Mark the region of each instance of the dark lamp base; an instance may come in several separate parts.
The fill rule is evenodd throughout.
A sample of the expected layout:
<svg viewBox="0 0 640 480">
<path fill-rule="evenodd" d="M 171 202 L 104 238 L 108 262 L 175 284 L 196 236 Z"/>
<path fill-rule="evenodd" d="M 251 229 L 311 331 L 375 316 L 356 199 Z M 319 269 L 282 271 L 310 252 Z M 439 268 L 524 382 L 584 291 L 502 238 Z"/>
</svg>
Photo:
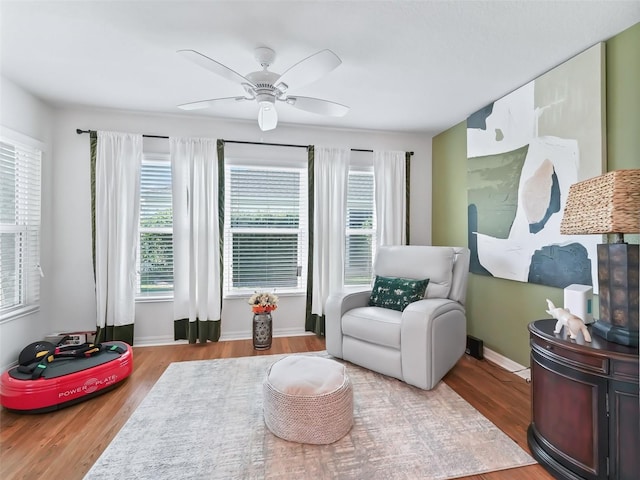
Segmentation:
<svg viewBox="0 0 640 480">
<path fill-rule="evenodd" d="M 638 347 L 639 343 L 639 332 L 630 330 L 626 328 L 617 327 L 606 322 L 597 321 L 591 325 L 593 333 L 609 341 L 628 346 Z"/>
<path fill-rule="evenodd" d="M 599 244 L 597 248 L 598 262 L 599 307 L 600 319 L 593 326 L 593 333 L 609 341 L 628 346 L 638 346 L 639 342 L 639 244 L 616 243 L 614 244 Z"/>
</svg>

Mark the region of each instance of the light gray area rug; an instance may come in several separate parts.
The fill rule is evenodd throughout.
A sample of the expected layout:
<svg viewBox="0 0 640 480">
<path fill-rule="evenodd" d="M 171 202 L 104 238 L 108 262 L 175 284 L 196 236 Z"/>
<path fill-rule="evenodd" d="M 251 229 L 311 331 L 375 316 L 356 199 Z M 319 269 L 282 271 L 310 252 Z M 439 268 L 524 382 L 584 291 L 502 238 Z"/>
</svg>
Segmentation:
<svg viewBox="0 0 640 480">
<path fill-rule="evenodd" d="M 448 479 L 531 464 L 536 462 L 511 439 L 442 382 L 434 390 L 425 391 L 347 363 L 347 371 L 353 384 L 354 398 L 354 426 L 346 436 L 331 445 L 306 445 L 285 441 L 271 434 L 263 422 L 262 383 L 267 367 L 284 355 L 271 355 L 228 359 L 172 363 L 87 474 L 85 479 L 225 479 L 408 479 Z"/>
</svg>

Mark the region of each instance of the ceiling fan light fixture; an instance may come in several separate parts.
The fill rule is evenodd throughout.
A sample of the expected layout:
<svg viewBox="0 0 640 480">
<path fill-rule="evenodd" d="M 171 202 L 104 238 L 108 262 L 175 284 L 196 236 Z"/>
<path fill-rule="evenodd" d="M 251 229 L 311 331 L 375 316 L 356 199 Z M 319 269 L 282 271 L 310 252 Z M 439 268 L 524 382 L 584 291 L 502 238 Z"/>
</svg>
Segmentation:
<svg viewBox="0 0 640 480">
<path fill-rule="evenodd" d="M 265 102 L 260 104 L 258 115 L 258 123 L 261 130 L 264 131 L 272 130 L 276 128 L 278 120 L 278 116 L 275 107 L 271 102 Z"/>
</svg>

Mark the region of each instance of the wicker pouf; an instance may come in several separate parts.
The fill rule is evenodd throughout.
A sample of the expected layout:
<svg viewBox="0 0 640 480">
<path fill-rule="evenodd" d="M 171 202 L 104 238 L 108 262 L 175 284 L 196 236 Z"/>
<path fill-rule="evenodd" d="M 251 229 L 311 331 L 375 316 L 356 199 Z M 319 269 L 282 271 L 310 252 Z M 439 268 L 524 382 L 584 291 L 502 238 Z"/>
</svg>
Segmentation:
<svg viewBox="0 0 640 480">
<path fill-rule="evenodd" d="M 344 366 L 333 360 L 314 356 L 292 355 L 275 362 L 268 370 L 263 384 L 264 402 L 264 417 L 266 425 L 272 433 L 281 438 L 294 442 L 312 444 L 329 444 L 338 440 L 348 433 L 353 424 L 353 395 L 352 386 Z"/>
</svg>

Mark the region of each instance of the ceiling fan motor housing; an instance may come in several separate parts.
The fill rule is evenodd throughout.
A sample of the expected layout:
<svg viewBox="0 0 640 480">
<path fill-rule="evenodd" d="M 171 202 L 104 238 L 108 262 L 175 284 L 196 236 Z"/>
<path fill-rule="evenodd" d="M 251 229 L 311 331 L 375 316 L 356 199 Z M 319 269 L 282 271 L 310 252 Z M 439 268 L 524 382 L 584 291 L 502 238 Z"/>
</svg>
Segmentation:
<svg viewBox="0 0 640 480">
<path fill-rule="evenodd" d="M 252 72 L 245 77 L 252 82 L 256 87 L 252 92 L 259 104 L 263 105 L 263 102 L 269 102 L 270 104 L 274 104 L 277 96 L 281 93 L 275 88 L 274 84 L 281 75 L 265 70 L 262 71 Z"/>
</svg>

